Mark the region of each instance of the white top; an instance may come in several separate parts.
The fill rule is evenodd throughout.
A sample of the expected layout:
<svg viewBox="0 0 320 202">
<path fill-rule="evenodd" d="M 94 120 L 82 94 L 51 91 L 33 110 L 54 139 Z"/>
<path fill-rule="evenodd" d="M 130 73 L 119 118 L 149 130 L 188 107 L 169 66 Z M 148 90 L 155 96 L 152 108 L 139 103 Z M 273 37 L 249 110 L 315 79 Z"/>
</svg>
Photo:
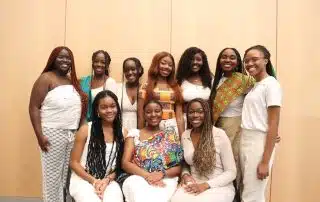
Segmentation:
<svg viewBox="0 0 320 202">
<path fill-rule="evenodd" d="M 99 87 L 94 89 L 91 89 L 92 102 L 97 94 L 105 89 L 105 90 L 109 90 L 113 92 L 115 94 L 117 94 L 117 86 L 116 81 L 112 78 L 110 77 L 109 76 L 105 82 L 104 86 Z"/>
<path fill-rule="evenodd" d="M 122 125 L 124 129 L 125 127 L 128 131 L 132 129 L 137 128 L 137 99 L 132 105 L 126 90 L 125 85 L 121 85 L 123 84 L 121 83 L 118 84 L 118 91 L 117 89 L 118 96 L 117 94 L 119 104 L 122 109 Z M 123 99 L 122 97 L 123 94 Z M 122 103 L 122 107 L 121 105 Z"/>
<path fill-rule="evenodd" d="M 199 175 L 194 166 L 193 158 L 195 149 L 192 142 L 190 135 L 191 129 L 185 130 L 181 137 L 181 142 L 183 147 L 184 153 L 184 158 L 186 162 L 190 167 L 191 174 L 195 179 L 198 183 L 207 182 L 211 188 L 228 186 L 233 187 L 232 181 L 236 178 L 236 167 L 232 150 L 231 144 L 229 139 L 225 132 L 221 129 L 213 127 L 212 131 L 214 138 L 216 153 L 216 158 L 215 167 L 211 174 L 204 176 Z M 190 173 L 185 167 L 182 173 Z"/>
<path fill-rule="evenodd" d="M 192 83 L 187 80 L 184 80 L 181 85 L 182 93 L 183 98 L 185 102 L 188 102 L 192 100 L 193 99 L 197 98 L 201 98 L 205 100 L 208 100 L 210 95 L 211 91 L 209 87 L 205 87 L 201 85 L 197 85 Z"/>
<path fill-rule="evenodd" d="M 115 169 L 116 165 L 116 142 L 114 142 L 113 149 L 112 148 L 112 143 L 106 143 L 106 155 L 105 153 L 106 165 L 107 165 L 110 156 L 110 162 L 106 170 L 106 174 L 108 174 L 110 171 L 111 170 Z M 92 122 L 88 122 L 88 134 L 85 145 L 83 151 L 80 161 L 81 166 L 84 168 L 86 168 L 87 157 L 88 155 L 88 147 L 91 135 L 91 130 Z M 113 162 L 111 161 L 113 160 Z M 111 163 L 112 162 L 112 165 Z"/>
<path fill-rule="evenodd" d="M 268 128 L 268 117 L 267 108 L 271 106 L 281 106 L 282 100 L 282 91 L 279 83 L 273 76 L 269 76 L 260 81 L 261 82 L 256 82 L 255 86 L 251 89 L 247 95 L 244 100 L 242 116 L 242 122 L 241 127 L 245 129 L 258 130 L 263 132 L 267 132 Z"/>
<path fill-rule="evenodd" d="M 241 116 L 242 112 L 243 105 L 244 99 L 244 95 L 241 95 L 231 102 L 227 107 L 220 115 L 220 117 L 236 117 Z M 227 77 L 222 77 L 219 82 L 218 87 L 219 88 L 227 79 Z"/>
<path fill-rule="evenodd" d="M 78 129 L 81 116 L 81 99 L 78 93 L 75 88 L 71 85 L 62 85 L 56 87 L 47 93 L 45 98 L 41 105 L 40 116 L 41 114 L 41 125 L 44 127 L 64 129 Z"/>
</svg>

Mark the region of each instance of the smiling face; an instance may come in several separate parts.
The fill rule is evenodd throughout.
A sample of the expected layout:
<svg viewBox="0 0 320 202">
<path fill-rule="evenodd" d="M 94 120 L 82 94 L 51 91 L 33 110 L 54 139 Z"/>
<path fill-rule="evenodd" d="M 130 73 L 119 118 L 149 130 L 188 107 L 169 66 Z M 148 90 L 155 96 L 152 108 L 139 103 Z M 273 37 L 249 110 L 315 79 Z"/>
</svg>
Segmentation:
<svg viewBox="0 0 320 202">
<path fill-rule="evenodd" d="M 158 69 L 159 71 L 160 76 L 165 77 L 165 78 L 169 76 L 172 72 L 173 68 L 173 62 L 171 58 L 172 57 L 167 56 L 165 57 L 164 57 L 160 60 Z"/>
<path fill-rule="evenodd" d="M 204 110 L 200 102 L 196 101 L 195 101 L 191 103 L 188 109 L 187 114 L 189 123 L 191 124 L 193 128 L 198 128 L 202 126 L 204 121 Z"/>
<path fill-rule="evenodd" d="M 107 63 L 105 56 L 102 52 L 99 52 L 95 57 L 92 62 L 92 65 L 94 72 L 95 75 L 100 76 L 106 73 L 105 72 L 106 68 L 108 68 Z"/>
<path fill-rule="evenodd" d="M 138 73 L 139 75 L 138 69 L 136 63 L 132 60 L 127 60 L 124 65 L 124 69 L 123 69 L 125 77 L 128 83 L 133 83 L 137 82 L 137 81 L 139 78 Z"/>
<path fill-rule="evenodd" d="M 117 115 L 118 111 L 117 109 L 117 105 L 115 100 L 109 96 L 106 97 L 102 98 L 101 98 L 98 103 L 98 109 L 97 113 L 101 119 L 109 123 L 113 123 L 114 120 Z"/>
<path fill-rule="evenodd" d="M 234 68 L 238 65 L 237 62 L 237 58 L 238 60 L 236 53 L 231 49 L 227 49 L 223 51 L 220 60 L 220 66 L 224 72 L 229 72 L 233 71 Z"/>
<path fill-rule="evenodd" d="M 191 69 L 192 73 L 196 73 L 200 71 L 200 70 L 203 65 L 203 58 L 201 54 L 200 53 L 196 53 L 193 57 L 192 63 L 191 65 Z"/>
<path fill-rule="evenodd" d="M 69 53 L 66 49 L 62 49 L 58 55 L 55 61 L 55 69 L 63 75 L 66 75 L 69 71 L 71 67 L 71 57 Z"/>
<path fill-rule="evenodd" d="M 157 103 L 152 102 L 148 104 L 147 104 L 144 109 L 144 117 L 149 126 L 155 127 L 159 125 L 162 119 L 162 110 L 161 106 Z"/>
<path fill-rule="evenodd" d="M 244 62 L 245 68 L 248 72 L 249 74 L 255 78 L 258 77 L 266 72 L 266 65 L 268 61 L 268 60 L 264 58 L 264 53 L 256 49 L 251 49 L 253 50 L 248 51 L 246 55 L 245 54 Z"/>
</svg>

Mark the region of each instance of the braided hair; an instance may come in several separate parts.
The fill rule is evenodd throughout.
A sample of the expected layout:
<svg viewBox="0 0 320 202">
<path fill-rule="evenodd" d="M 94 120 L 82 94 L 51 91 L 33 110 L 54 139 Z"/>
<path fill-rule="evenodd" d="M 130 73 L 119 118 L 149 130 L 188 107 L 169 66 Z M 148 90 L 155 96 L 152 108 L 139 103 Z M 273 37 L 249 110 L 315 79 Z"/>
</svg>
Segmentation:
<svg viewBox="0 0 320 202">
<path fill-rule="evenodd" d="M 266 72 L 269 74 L 267 75 L 273 76 L 276 80 L 276 74 L 274 70 L 273 66 L 270 59 L 271 58 L 271 54 L 270 53 L 266 47 L 261 45 L 257 45 L 253 46 L 249 48 L 245 51 L 244 58 L 250 50 L 257 50 L 263 53 L 265 59 L 269 60 L 268 61 L 266 65 Z"/>
<path fill-rule="evenodd" d="M 124 81 L 124 70 L 126 62 L 131 60 L 132 61 L 135 63 L 137 69 L 138 75 L 138 79 L 137 77 L 138 82 L 137 97 L 136 103 L 137 102 L 138 102 L 139 87 L 140 85 L 139 81 L 141 77 L 142 77 L 144 73 L 144 69 L 139 59 L 135 57 L 128 57 L 130 58 L 126 58 L 123 62 L 122 75 L 122 83 L 121 96 L 121 100 L 120 107 L 121 105 L 121 110 L 123 110 L 123 98 L 125 82 Z M 138 121 L 138 113 L 136 113 L 137 119 Z M 138 103 L 137 105 L 137 112 L 138 110 Z M 137 127 L 138 129 L 138 124 Z"/>
<path fill-rule="evenodd" d="M 92 70 L 93 68 L 93 62 L 98 54 L 101 53 L 104 55 L 105 61 L 106 62 L 105 65 L 105 75 L 108 76 L 109 76 L 109 66 L 111 62 L 111 58 L 107 51 L 101 50 L 97 50 L 99 51 L 95 51 L 92 56 Z"/>
<path fill-rule="evenodd" d="M 88 148 L 87 160 L 86 165 L 86 171 L 91 175 L 100 180 L 111 173 L 106 173 L 106 169 L 110 166 L 116 161 L 116 167 L 115 172 L 118 177 L 121 173 L 121 160 L 124 148 L 124 140 L 122 130 L 122 121 L 120 108 L 117 97 L 112 91 L 106 90 L 98 93 L 93 102 L 92 118 L 92 125 L 90 133 L 90 138 Z M 100 100 L 106 97 L 111 97 L 115 101 L 117 109 L 117 114 L 113 122 L 113 129 L 114 141 L 116 144 L 115 149 L 116 155 L 113 159 L 111 154 L 106 162 L 106 144 L 104 139 L 104 135 L 102 125 L 102 121 L 98 114 L 98 108 Z"/>
<path fill-rule="evenodd" d="M 87 110 L 87 96 L 81 89 L 80 84 L 77 78 L 75 67 L 74 58 L 72 51 L 67 47 L 63 46 L 60 46 L 53 49 L 48 59 L 46 66 L 43 71 L 42 74 L 48 72 L 54 71 L 56 67 L 55 68 L 55 63 L 56 59 L 61 51 L 64 50 L 66 50 L 69 54 L 71 60 L 70 77 L 71 83 L 76 90 L 80 96 L 81 100 L 81 120 L 83 120 L 85 118 Z"/>
<path fill-rule="evenodd" d="M 208 102 L 200 98 L 196 98 L 187 103 L 187 113 L 192 103 L 196 102 L 200 103 L 203 109 L 204 113 L 204 119 L 201 130 L 201 133 L 198 145 L 196 146 L 193 158 L 193 160 L 196 171 L 198 171 L 201 176 L 206 176 L 210 174 L 214 170 L 216 161 L 216 152 L 214 139 L 213 132 L 213 127 L 210 114 L 210 110 Z M 189 123 L 189 119 L 187 115 L 187 120 Z"/>
</svg>

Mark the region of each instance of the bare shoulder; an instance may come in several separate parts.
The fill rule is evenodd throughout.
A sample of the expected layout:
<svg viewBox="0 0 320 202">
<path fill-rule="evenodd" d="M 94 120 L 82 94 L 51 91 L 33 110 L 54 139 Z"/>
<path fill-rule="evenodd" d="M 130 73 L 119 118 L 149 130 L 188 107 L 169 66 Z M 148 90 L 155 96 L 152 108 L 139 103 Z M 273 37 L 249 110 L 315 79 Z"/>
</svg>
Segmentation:
<svg viewBox="0 0 320 202">
<path fill-rule="evenodd" d="M 86 140 L 86 139 L 88 135 L 88 124 L 86 123 L 87 124 L 83 124 L 79 129 L 76 134 L 76 140 Z"/>
</svg>

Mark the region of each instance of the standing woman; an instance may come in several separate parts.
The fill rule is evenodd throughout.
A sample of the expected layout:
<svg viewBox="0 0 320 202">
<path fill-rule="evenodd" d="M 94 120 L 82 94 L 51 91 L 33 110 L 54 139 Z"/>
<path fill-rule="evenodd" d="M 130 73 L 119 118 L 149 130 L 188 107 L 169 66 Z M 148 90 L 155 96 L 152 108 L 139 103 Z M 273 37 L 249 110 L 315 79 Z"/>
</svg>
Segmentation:
<svg viewBox="0 0 320 202">
<path fill-rule="evenodd" d="M 92 56 L 92 74 L 81 78 L 80 80 L 81 88 L 87 95 L 88 97 L 88 102 L 86 118 L 87 122 L 91 121 L 92 105 L 92 103 L 96 95 L 100 92 L 104 90 L 109 90 L 116 94 L 117 92 L 117 88 L 116 81 L 112 78 L 109 75 L 109 66 L 111 62 L 111 58 L 110 56 L 106 51 L 102 50 L 97 50 L 99 51 L 94 52 Z"/>
<path fill-rule="evenodd" d="M 183 152 L 180 143 L 179 136 L 171 126 L 162 131 L 159 126 L 162 118 L 162 106 L 158 101 L 150 100 L 143 106 L 144 116 L 147 123 L 147 126 L 140 130 L 136 129 L 131 130 L 126 137 L 125 143 L 125 147 L 122 162 L 123 169 L 132 175 L 123 181 L 123 192 L 127 202 L 140 202 L 144 201 L 161 202 L 168 202 L 176 189 L 178 180 L 181 170 L 180 163 L 183 157 Z"/>
<path fill-rule="evenodd" d="M 93 103 L 92 122 L 83 125 L 77 133 L 75 143 L 71 155 L 71 161 L 70 165 L 73 170 L 70 181 L 70 193 L 76 202 L 88 202 L 115 201 L 122 202 L 123 200 L 122 192 L 119 185 L 115 180 L 121 173 L 121 161 L 124 143 L 121 124 L 121 111 L 115 94 L 108 90 L 105 90 L 97 94 Z"/>
<path fill-rule="evenodd" d="M 238 192 L 241 176 L 239 157 L 241 122 L 242 108 L 245 95 L 248 91 L 253 86 L 254 82 L 253 78 L 245 75 L 240 54 L 235 48 L 225 48 L 220 53 L 217 60 L 216 69 L 213 85 L 210 96 L 210 103 L 212 107 L 213 121 L 215 126 L 224 130 L 229 138 L 231 143 L 237 168 L 237 173 L 236 186 Z"/>
<path fill-rule="evenodd" d="M 124 59 L 123 66 L 123 70 L 122 83 L 118 85 L 118 96 L 122 113 L 122 126 L 128 130 L 128 131 L 132 129 L 137 128 L 137 110 L 138 94 L 140 85 L 139 80 L 143 74 L 144 70 L 141 64 L 140 60 L 134 57 Z M 124 85 L 124 77 L 126 81 Z"/>
<path fill-rule="evenodd" d="M 148 78 L 147 83 L 142 86 L 139 92 L 138 107 L 138 128 L 144 128 L 145 124 L 143 108 L 144 104 L 150 100 L 155 100 L 159 101 L 162 105 L 163 109 L 162 120 L 160 124 L 160 128 L 163 129 L 169 127 L 174 127 L 177 132 L 181 135 L 185 128 L 183 116 L 183 99 L 181 93 L 180 87 L 175 80 L 175 65 L 173 56 L 167 52 L 161 52 L 156 54 L 153 58 L 151 65 L 148 72 Z"/>
<path fill-rule="evenodd" d="M 232 202 L 235 194 L 232 182 L 236 176 L 236 168 L 230 142 L 224 131 L 221 129 L 214 127 L 211 120 L 209 105 L 206 101 L 200 98 L 195 99 L 190 101 L 187 106 L 187 119 L 191 126 L 191 129 L 186 130 L 181 137 L 184 153 L 184 158 L 186 163 L 183 168 L 181 183 L 181 185 L 172 198 L 170 202 L 192 202 L 196 201 L 207 202 Z"/>
<path fill-rule="evenodd" d="M 265 202 L 265 197 L 264 195 L 270 170 L 272 166 L 274 153 L 274 149 L 278 132 L 280 114 L 280 110 L 282 99 L 282 91 L 279 82 L 276 80 L 273 68 L 270 59 L 271 56 L 269 52 L 264 46 L 256 45 L 246 50 L 244 57 L 244 65 L 249 74 L 255 78 L 256 82 L 254 86 L 247 95 L 244 100 L 241 126 L 242 130 L 240 154 L 241 167 L 243 178 L 243 183 L 242 202 Z"/>
<path fill-rule="evenodd" d="M 69 48 L 61 46 L 54 49 L 49 57 L 47 64 L 42 73 L 34 84 L 31 95 L 29 106 L 29 111 L 30 117 L 41 151 L 41 157 L 43 180 L 43 200 L 46 202 L 63 202 L 63 189 L 65 188 L 69 162 L 70 153 L 74 142 L 74 133 L 79 127 L 82 118 L 84 119 L 86 108 L 86 96 L 81 90 L 77 79 L 74 62 L 73 54 Z"/>
<path fill-rule="evenodd" d="M 176 79 L 177 77 L 177 83 L 181 86 L 184 103 L 184 113 L 188 102 L 195 98 L 201 98 L 205 100 L 209 100 L 211 90 L 212 78 L 212 74 L 210 70 L 207 58 L 205 52 L 200 49 L 196 47 L 191 47 L 184 51 L 181 57 L 178 65 Z"/>
</svg>

